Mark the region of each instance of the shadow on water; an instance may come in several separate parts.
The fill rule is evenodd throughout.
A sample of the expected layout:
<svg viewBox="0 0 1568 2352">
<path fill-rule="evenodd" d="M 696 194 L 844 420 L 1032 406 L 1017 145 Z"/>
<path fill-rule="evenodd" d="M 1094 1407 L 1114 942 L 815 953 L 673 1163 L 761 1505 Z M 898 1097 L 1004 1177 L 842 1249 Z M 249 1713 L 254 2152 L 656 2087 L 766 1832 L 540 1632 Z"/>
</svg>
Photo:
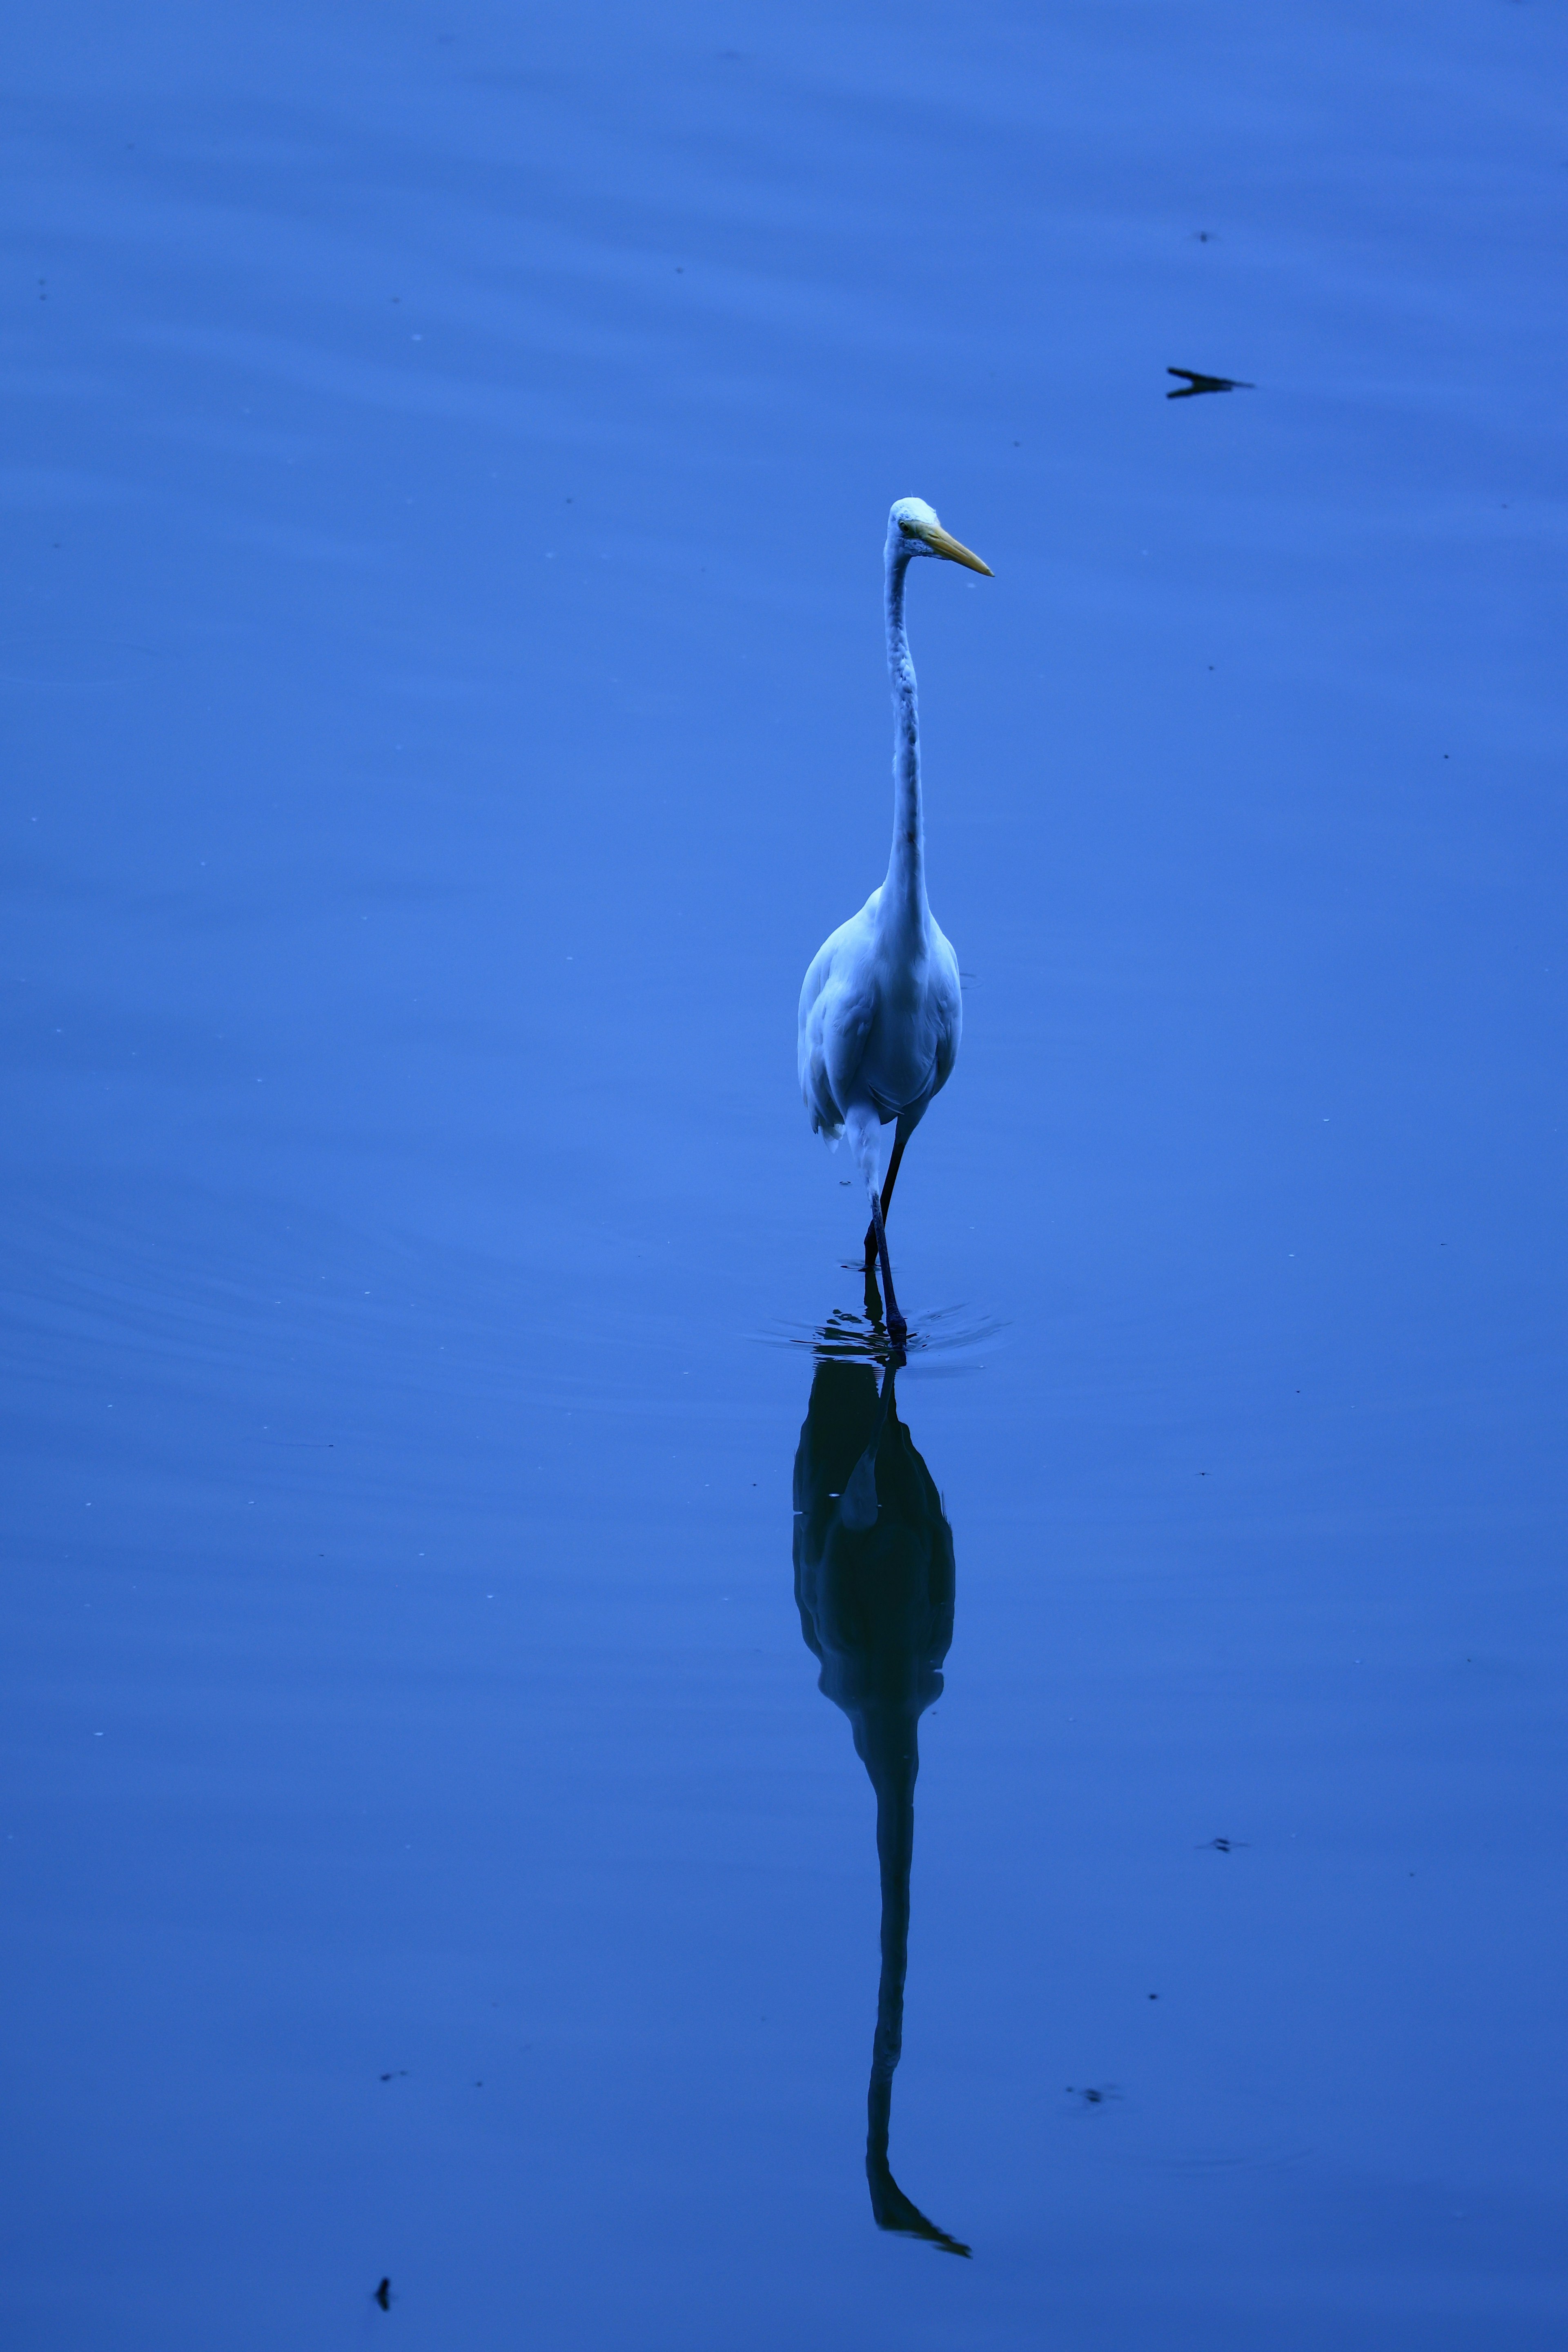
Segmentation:
<svg viewBox="0 0 1568 2352">
<path fill-rule="evenodd" d="M 849 1717 L 856 1748 L 875 1789 L 881 1895 L 880 1975 L 868 2105 L 867 2172 L 877 2226 L 921 2238 L 950 2252 L 968 2256 L 970 2250 L 931 2221 L 897 2186 L 888 2161 L 892 2083 L 901 2051 L 904 1990 L 907 1967 L 919 1717 L 942 1692 L 942 1667 L 953 1630 L 954 1560 L 952 1536 L 935 1484 L 896 1412 L 894 1362 L 879 1378 L 868 1363 L 829 1360 L 817 1363 L 795 1464 L 795 1590 L 805 1642 L 822 1664 L 818 1687 Z"/>
</svg>

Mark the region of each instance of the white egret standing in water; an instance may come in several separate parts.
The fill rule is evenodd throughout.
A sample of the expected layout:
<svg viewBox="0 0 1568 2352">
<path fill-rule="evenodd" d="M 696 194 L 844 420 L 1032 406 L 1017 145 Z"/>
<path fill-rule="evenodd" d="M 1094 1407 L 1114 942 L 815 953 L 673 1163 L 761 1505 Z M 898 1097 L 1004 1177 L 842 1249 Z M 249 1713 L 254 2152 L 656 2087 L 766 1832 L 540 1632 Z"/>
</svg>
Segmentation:
<svg viewBox="0 0 1568 2352">
<path fill-rule="evenodd" d="M 956 956 L 931 913 L 926 893 L 915 678 L 904 623 L 905 583 L 911 560 L 939 556 L 990 576 L 990 568 L 944 530 L 933 509 L 920 499 L 903 499 L 890 509 L 885 552 L 887 646 L 894 715 L 894 824 L 888 874 L 859 911 L 826 939 L 805 976 L 798 1013 L 798 1069 L 812 1127 L 834 1145 L 845 1133 L 869 1196 L 872 1222 L 867 1236 L 867 1269 L 879 1257 L 886 1292 L 888 1329 L 896 1344 L 908 1335 L 892 1285 L 884 1223 L 906 1142 L 954 1066 L 962 1028 L 962 994 Z M 884 1184 L 884 1129 L 890 1123 L 895 1134 Z"/>
</svg>

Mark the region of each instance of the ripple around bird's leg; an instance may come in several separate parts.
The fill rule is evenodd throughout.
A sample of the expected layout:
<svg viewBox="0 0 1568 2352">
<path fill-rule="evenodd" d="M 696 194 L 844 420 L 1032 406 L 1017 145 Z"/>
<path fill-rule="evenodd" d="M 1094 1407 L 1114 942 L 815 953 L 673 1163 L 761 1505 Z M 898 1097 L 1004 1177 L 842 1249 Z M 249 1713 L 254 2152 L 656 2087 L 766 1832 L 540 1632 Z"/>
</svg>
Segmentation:
<svg viewBox="0 0 1568 2352">
<path fill-rule="evenodd" d="M 763 1343 L 806 1349 L 821 1360 L 860 1360 L 882 1366 L 935 1355 L 948 1360 L 952 1368 L 984 1369 L 984 1351 L 1008 1328 L 1002 1319 L 984 1315 L 962 1304 L 911 1316 L 907 1335 L 899 1342 L 889 1332 L 877 1297 L 875 1313 L 845 1307 L 834 1309 L 822 1325 L 782 1323 L 757 1336 Z M 868 1282 L 868 1307 L 874 1293 Z M 858 1260 L 850 1270 L 860 1273 Z"/>
</svg>

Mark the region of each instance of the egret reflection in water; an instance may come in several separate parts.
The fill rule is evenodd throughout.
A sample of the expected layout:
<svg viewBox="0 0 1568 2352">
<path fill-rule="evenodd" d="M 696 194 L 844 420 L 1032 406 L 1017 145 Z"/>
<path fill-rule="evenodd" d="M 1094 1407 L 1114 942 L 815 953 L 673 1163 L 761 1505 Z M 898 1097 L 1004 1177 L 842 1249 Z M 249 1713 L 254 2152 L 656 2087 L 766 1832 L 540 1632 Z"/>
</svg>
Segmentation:
<svg viewBox="0 0 1568 2352">
<path fill-rule="evenodd" d="M 875 1789 L 881 1896 L 880 1974 L 868 2105 L 867 2169 L 874 2218 L 880 2228 L 919 2236 L 956 2255 L 971 2251 L 928 2220 L 895 2182 L 888 2160 L 892 2084 L 900 2053 L 908 1948 L 919 1717 L 942 1692 L 942 1668 L 954 1629 L 954 1559 L 952 1536 L 936 1486 L 896 1412 L 896 1360 L 878 1378 L 868 1363 L 825 1360 L 817 1364 L 795 1464 L 795 1591 L 805 1642 L 822 1664 L 818 1687 L 849 1717 L 856 1748 Z"/>
</svg>

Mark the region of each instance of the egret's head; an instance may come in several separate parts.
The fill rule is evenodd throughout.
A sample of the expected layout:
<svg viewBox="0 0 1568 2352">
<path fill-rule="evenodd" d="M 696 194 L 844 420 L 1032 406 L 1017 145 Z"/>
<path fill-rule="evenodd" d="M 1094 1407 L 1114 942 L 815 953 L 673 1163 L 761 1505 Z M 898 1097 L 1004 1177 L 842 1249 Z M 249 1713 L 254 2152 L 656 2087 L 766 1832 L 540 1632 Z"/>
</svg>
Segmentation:
<svg viewBox="0 0 1568 2352">
<path fill-rule="evenodd" d="M 942 525 L 933 509 L 917 497 L 896 500 L 889 512 L 889 555 L 900 551 L 908 556 L 933 556 L 956 562 L 988 576 L 993 576 L 989 566 L 949 533 Z"/>
</svg>

